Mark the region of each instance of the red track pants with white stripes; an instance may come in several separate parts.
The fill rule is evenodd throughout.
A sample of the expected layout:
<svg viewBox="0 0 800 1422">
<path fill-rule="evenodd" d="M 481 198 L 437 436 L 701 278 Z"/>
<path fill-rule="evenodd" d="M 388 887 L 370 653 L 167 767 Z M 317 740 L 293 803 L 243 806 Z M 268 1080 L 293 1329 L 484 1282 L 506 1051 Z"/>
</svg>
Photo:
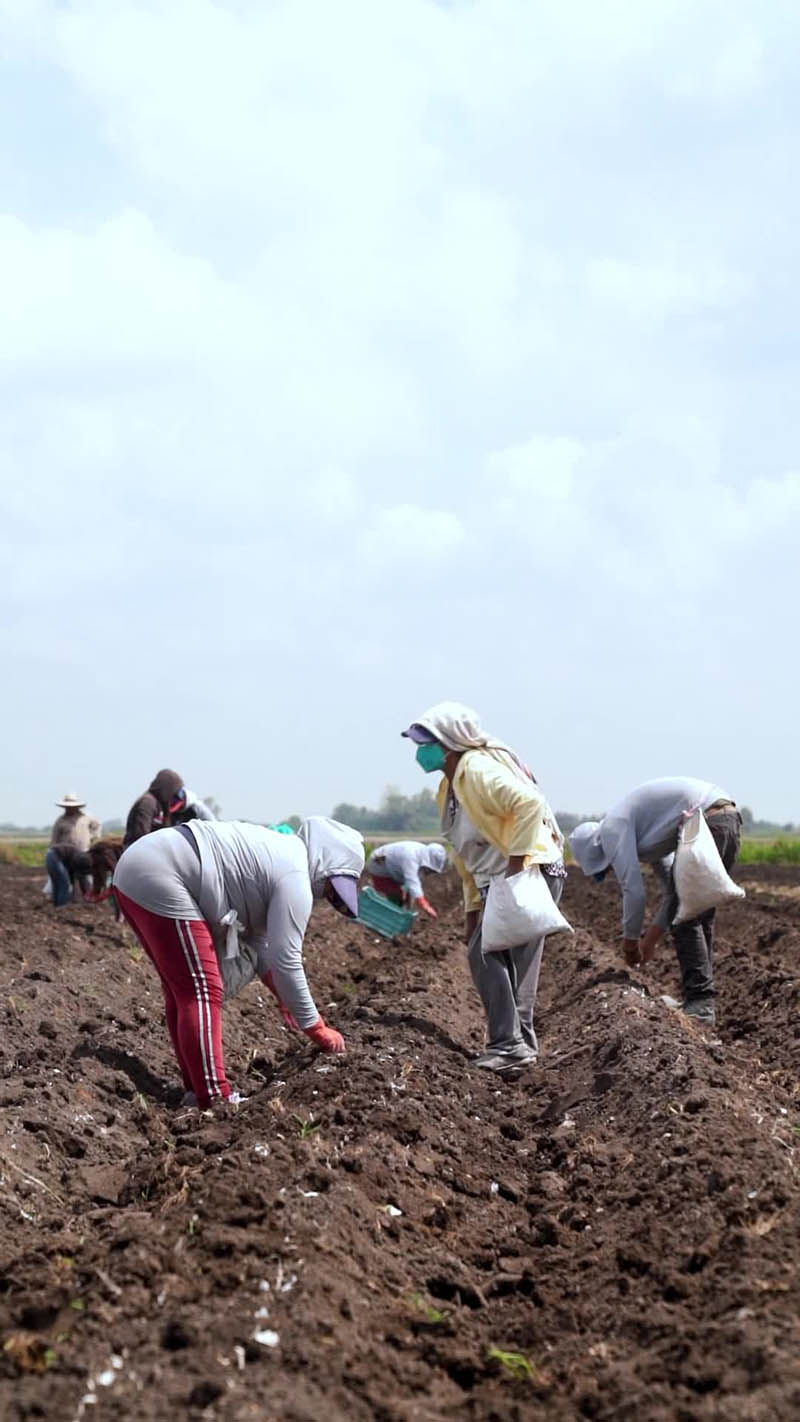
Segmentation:
<svg viewBox="0 0 800 1422">
<path fill-rule="evenodd" d="M 195 1092 L 199 1107 L 206 1108 L 212 1099 L 231 1096 L 231 1089 L 225 1074 L 222 1040 L 222 1016 L 223 986 L 209 926 L 202 920 L 177 920 L 159 915 L 139 906 L 118 890 L 114 890 L 120 908 L 159 973 L 164 994 L 167 1025 L 185 1087 Z"/>
</svg>

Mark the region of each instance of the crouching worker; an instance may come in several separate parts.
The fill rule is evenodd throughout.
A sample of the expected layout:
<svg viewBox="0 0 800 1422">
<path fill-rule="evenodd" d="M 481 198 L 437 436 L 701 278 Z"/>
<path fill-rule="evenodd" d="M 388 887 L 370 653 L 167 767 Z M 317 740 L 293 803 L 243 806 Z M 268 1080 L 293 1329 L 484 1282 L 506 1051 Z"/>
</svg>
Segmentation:
<svg viewBox="0 0 800 1422">
<path fill-rule="evenodd" d="M 101 827 L 98 821 L 85 812 L 85 803 L 72 793 L 67 793 L 57 805 L 63 812 L 53 824 L 50 846 L 45 857 L 45 865 L 49 876 L 46 888 L 55 908 L 62 907 L 73 900 L 78 886 L 84 891 L 88 888 L 90 868 L 87 856 L 92 842 L 99 835 Z"/>
<path fill-rule="evenodd" d="M 143 837 L 125 851 L 115 870 L 113 886 L 122 914 L 133 929 L 160 976 L 165 1000 L 167 1025 L 186 1089 L 204 1110 L 213 1099 L 232 1097 L 223 1058 L 221 1011 L 224 992 L 220 964 L 240 955 L 240 938 L 256 959 L 258 974 L 277 999 L 286 1023 L 305 1033 L 321 1051 L 344 1052 L 343 1037 L 325 1024 L 313 1001 L 305 975 L 301 950 L 314 899 L 326 897 L 341 914 L 356 917 L 358 881 L 364 865 L 363 838 L 351 828 L 322 817 L 311 817 L 292 838 L 251 823 L 195 821 Z"/>
<path fill-rule="evenodd" d="M 684 814 L 701 808 L 724 866 L 730 872 L 739 852 L 742 820 L 735 804 L 725 790 L 707 781 L 688 778 L 661 778 L 640 785 L 611 809 L 600 822 L 588 821 L 578 826 L 568 838 L 572 853 L 585 874 L 601 882 L 611 867 L 622 887 L 622 951 L 631 967 L 651 960 L 657 946 L 679 911 L 672 873 L 673 859 Z M 715 912 L 713 908 L 696 919 L 672 926 L 671 930 L 681 972 L 683 1012 L 708 1024 L 714 1024 L 713 939 Z M 662 901 L 650 927 L 643 933 L 646 903 L 640 863 L 651 863 L 664 888 Z"/>
<path fill-rule="evenodd" d="M 67 843 L 48 849 L 45 861 L 51 888 L 51 896 L 54 907 L 59 908 L 80 898 L 91 899 L 91 873 L 92 869 L 91 852 L 84 852 Z"/>
<path fill-rule="evenodd" d="M 413 841 L 402 841 L 381 846 L 374 851 L 365 868 L 376 890 L 398 904 L 415 904 L 433 919 L 439 916 L 425 895 L 421 875 L 427 871 L 441 873 L 446 866 L 447 856 L 444 846 Z"/>
<path fill-rule="evenodd" d="M 118 922 L 121 916 L 112 892 L 112 881 L 115 868 L 123 852 L 123 841 L 117 837 L 109 837 L 97 841 L 91 846 L 88 856 L 91 872 L 92 891 L 83 895 L 91 902 L 98 903 L 111 899 L 115 917 Z"/>
<path fill-rule="evenodd" d="M 487 1018 L 488 1049 L 477 1058 L 476 1065 L 500 1074 L 534 1064 L 538 1056 L 538 1043 L 532 1022 L 545 937 L 503 951 L 483 953 L 481 927 L 484 900 L 491 880 L 499 875 L 510 877 L 531 864 L 539 865 L 555 903 L 559 902 L 566 874 L 561 850 L 562 838 L 550 807 L 529 769 L 509 747 L 484 732 L 476 712 L 458 703 L 444 702 L 429 709 L 402 734 L 416 744 L 416 758 L 424 772 L 442 774 L 437 797 L 443 834 L 455 852 L 454 861 L 463 881 L 469 966 Z"/>
</svg>

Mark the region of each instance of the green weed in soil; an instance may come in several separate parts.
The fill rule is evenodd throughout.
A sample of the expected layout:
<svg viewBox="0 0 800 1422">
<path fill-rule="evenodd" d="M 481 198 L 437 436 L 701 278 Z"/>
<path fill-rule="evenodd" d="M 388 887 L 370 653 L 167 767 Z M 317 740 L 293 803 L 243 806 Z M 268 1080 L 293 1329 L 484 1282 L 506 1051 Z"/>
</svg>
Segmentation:
<svg viewBox="0 0 800 1422">
<path fill-rule="evenodd" d="M 526 1381 L 533 1381 L 535 1377 L 535 1370 L 533 1365 L 526 1356 L 518 1352 L 503 1350 L 493 1346 L 487 1350 L 487 1361 L 496 1363 L 510 1376 L 516 1380 Z"/>
</svg>

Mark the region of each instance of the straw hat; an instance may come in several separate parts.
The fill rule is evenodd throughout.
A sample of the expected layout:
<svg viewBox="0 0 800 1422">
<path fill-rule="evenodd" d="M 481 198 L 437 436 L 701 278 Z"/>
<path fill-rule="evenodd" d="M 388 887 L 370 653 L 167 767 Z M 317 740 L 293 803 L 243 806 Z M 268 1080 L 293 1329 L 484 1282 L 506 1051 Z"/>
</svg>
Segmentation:
<svg viewBox="0 0 800 1422">
<path fill-rule="evenodd" d="M 73 808 L 85 808 L 86 802 L 81 800 L 72 792 L 67 792 L 61 801 L 55 802 L 58 807 L 66 809 Z"/>
</svg>

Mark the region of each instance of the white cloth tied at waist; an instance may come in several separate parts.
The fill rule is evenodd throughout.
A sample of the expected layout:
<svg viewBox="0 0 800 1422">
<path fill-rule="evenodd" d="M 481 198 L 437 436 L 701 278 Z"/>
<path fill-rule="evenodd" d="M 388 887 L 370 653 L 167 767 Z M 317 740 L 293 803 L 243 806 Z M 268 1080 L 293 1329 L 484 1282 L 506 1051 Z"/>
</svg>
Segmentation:
<svg viewBox="0 0 800 1422">
<path fill-rule="evenodd" d="M 225 927 L 226 933 L 224 958 L 228 960 L 238 957 L 241 952 L 241 945 L 239 939 L 240 934 L 245 931 L 245 926 L 239 920 L 235 909 L 231 909 L 220 919 L 220 926 Z"/>
</svg>

